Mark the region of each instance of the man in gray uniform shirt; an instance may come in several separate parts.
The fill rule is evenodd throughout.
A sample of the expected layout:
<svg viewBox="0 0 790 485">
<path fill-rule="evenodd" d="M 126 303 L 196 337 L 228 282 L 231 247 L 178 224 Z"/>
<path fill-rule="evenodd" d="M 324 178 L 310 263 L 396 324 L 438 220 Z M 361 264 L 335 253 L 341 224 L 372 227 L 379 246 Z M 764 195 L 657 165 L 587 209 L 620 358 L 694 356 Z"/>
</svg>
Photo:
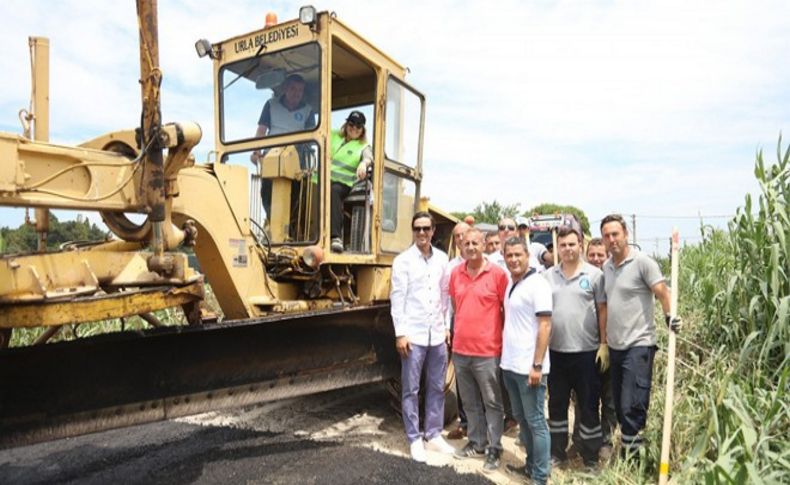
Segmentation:
<svg viewBox="0 0 790 485">
<path fill-rule="evenodd" d="M 571 390 L 575 392 L 581 412 L 574 418 L 580 422 L 578 447 L 586 467 L 596 467 L 602 440 L 602 433 L 598 407 L 600 387 L 600 378 L 596 366 L 596 361 L 608 364 L 608 352 L 606 346 L 606 316 L 607 306 L 602 271 L 581 259 L 582 242 L 580 233 L 568 226 L 561 226 L 558 232 L 557 243 L 561 263 L 547 270 L 544 274 L 552 289 L 553 310 L 552 315 L 552 332 L 549 345 L 552 370 L 548 378 L 549 400 L 549 428 L 551 435 L 551 453 L 556 462 L 563 463 L 567 458 L 566 451 L 568 440 L 568 408 Z"/>
<path fill-rule="evenodd" d="M 607 325 L 607 336 L 610 353 L 613 397 L 622 435 L 622 452 L 627 456 L 637 453 L 643 441 L 639 434 L 646 424 L 652 380 L 653 361 L 656 349 L 656 332 L 654 320 L 654 296 L 658 298 L 665 314 L 665 320 L 670 329 L 677 332 L 682 324 L 679 318 L 670 319 L 670 293 L 658 265 L 654 260 L 628 245 L 628 233 L 625 221 L 620 215 L 609 215 L 603 219 L 600 226 L 602 237 L 611 256 L 603 265 L 603 270 L 608 310 Z"/>
</svg>

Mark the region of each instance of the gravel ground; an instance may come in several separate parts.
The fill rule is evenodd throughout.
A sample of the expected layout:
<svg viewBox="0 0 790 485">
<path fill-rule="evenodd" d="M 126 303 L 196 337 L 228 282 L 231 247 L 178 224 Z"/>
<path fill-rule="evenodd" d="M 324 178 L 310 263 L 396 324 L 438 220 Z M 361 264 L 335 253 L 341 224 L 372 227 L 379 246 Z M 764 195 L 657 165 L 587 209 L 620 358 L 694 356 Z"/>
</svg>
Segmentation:
<svg viewBox="0 0 790 485">
<path fill-rule="evenodd" d="M 314 484 L 390 483 L 411 484 L 491 483 L 489 478 L 498 483 L 509 483 L 509 477 L 502 472 L 485 477 L 479 472 L 482 460 L 460 461 L 429 451 L 429 466 L 410 462 L 401 423 L 389 406 L 387 391 L 381 386 L 368 386 L 277 402 L 251 408 L 205 414 L 185 419 L 139 426 L 0 451 L 0 483 L 97 483 L 231 483 Z M 523 461 L 523 453 L 520 458 L 511 457 L 511 462 Z"/>
</svg>

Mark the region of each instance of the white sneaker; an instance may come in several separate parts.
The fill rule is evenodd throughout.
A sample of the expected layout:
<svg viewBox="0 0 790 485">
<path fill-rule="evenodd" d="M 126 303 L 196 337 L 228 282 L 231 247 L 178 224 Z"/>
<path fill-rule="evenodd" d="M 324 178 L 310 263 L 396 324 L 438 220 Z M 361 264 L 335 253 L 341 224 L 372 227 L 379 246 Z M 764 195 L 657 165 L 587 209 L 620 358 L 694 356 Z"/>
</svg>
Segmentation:
<svg viewBox="0 0 790 485">
<path fill-rule="evenodd" d="M 427 442 L 427 446 L 426 447 L 428 450 L 435 451 L 446 454 L 452 454 L 455 452 L 455 448 L 445 441 L 444 437 L 438 435 L 433 438 Z"/>
<path fill-rule="evenodd" d="M 425 448 L 422 439 L 418 439 L 411 443 L 410 448 L 411 457 L 414 461 L 422 463 L 426 463 L 427 459 Z"/>
</svg>

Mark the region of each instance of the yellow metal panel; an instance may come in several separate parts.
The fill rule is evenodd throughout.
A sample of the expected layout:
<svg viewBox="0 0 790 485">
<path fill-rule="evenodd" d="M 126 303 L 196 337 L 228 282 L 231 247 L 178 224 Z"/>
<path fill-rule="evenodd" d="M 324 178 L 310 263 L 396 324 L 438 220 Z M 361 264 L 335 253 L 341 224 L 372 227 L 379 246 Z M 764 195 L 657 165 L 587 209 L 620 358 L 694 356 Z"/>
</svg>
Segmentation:
<svg viewBox="0 0 790 485">
<path fill-rule="evenodd" d="M 38 302 L 3 306 L 0 321 L 0 328 L 51 326 L 95 321 L 130 316 L 199 301 L 203 299 L 204 291 L 202 279 L 185 286 L 164 289 L 158 288 L 122 293 L 116 293 L 95 297 L 86 297 L 58 302 Z"/>
</svg>

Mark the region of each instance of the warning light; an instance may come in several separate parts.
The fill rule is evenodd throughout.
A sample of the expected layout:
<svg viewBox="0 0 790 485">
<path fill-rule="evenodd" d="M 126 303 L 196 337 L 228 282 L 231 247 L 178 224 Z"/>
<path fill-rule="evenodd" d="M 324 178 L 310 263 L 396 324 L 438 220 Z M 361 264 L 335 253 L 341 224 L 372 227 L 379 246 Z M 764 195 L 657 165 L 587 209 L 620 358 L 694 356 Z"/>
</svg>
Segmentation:
<svg viewBox="0 0 790 485">
<path fill-rule="evenodd" d="M 277 24 L 278 22 L 277 16 L 274 12 L 270 12 L 266 14 L 265 21 L 265 28 L 268 28 L 273 26 Z"/>
</svg>

